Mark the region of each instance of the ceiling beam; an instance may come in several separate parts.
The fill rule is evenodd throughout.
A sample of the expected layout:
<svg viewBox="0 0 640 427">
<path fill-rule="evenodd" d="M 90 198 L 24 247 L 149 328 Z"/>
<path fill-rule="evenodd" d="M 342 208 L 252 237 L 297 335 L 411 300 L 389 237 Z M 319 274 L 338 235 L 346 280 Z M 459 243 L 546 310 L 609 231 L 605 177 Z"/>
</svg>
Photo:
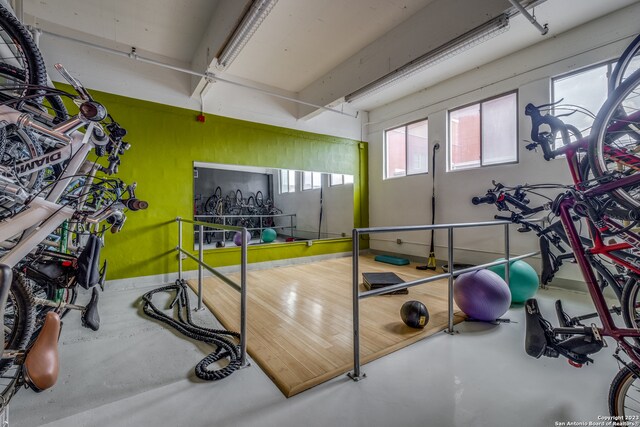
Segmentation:
<svg viewBox="0 0 640 427">
<path fill-rule="evenodd" d="M 218 0 L 218 3 L 211 18 L 210 22 L 201 39 L 194 53 L 191 63 L 191 69 L 203 73 L 214 72 L 217 64 L 217 57 L 222 47 L 227 41 L 242 19 L 252 2 L 251 0 Z M 198 98 L 207 85 L 206 79 L 193 76 L 191 83 L 191 97 Z"/>
<path fill-rule="evenodd" d="M 499 15 L 511 6 L 507 0 L 484 0 L 480 2 L 464 0 L 435 0 L 417 13 L 362 49 L 357 53 L 299 92 L 300 99 L 314 104 L 334 106 L 343 101 L 345 96 L 399 68 L 424 54 Z M 306 120 L 318 114 L 316 109 L 301 105 L 299 109 L 298 118 Z"/>
</svg>

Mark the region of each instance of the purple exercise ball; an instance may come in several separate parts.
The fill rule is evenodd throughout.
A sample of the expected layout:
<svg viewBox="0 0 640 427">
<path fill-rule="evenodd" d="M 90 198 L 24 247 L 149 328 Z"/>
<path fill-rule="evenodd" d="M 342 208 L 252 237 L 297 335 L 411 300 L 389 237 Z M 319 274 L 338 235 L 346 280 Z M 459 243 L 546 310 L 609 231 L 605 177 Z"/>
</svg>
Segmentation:
<svg viewBox="0 0 640 427">
<path fill-rule="evenodd" d="M 237 246 L 241 246 L 242 244 L 242 233 L 243 232 L 239 231 L 235 233 L 233 240 L 235 245 Z M 247 239 L 246 237 L 247 244 L 249 242 L 251 238 L 251 234 L 247 230 L 246 232 Z"/>
<path fill-rule="evenodd" d="M 484 321 L 492 321 L 498 319 L 507 312 L 511 302 L 511 295 L 509 287 L 503 279 L 495 272 L 484 269 L 481 269 L 460 275 L 455 281 L 454 288 L 454 299 L 458 307 L 471 318 Z"/>
</svg>

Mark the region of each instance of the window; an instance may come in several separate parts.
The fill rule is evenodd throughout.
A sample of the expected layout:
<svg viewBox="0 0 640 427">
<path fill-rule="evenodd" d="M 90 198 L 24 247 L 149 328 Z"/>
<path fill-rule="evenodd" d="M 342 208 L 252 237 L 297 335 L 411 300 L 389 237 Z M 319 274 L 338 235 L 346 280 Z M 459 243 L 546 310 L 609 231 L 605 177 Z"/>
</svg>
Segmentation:
<svg viewBox="0 0 640 427">
<path fill-rule="evenodd" d="M 428 157 L 428 120 L 421 121 L 412 123 L 385 131 L 385 179 L 417 174 L 423 173 L 427 173 Z"/>
<path fill-rule="evenodd" d="M 308 190 L 320 188 L 321 184 L 321 172 L 303 172 L 302 185 L 302 190 Z"/>
<path fill-rule="evenodd" d="M 553 103 L 560 102 L 562 103 L 550 114 L 559 115 L 570 113 L 576 109 L 574 106 L 579 106 L 591 112 L 595 115 L 607 98 L 608 76 L 611 70 L 611 64 L 603 64 L 575 73 L 552 79 Z M 588 134 L 594 118 L 579 111 L 578 112 L 561 117 L 562 121 L 575 127 L 582 132 L 586 131 L 585 135 L 589 135 Z"/>
<path fill-rule="evenodd" d="M 296 182 L 296 172 L 293 170 L 279 170 L 280 184 L 280 193 L 291 193 L 295 192 Z"/>
<path fill-rule="evenodd" d="M 334 186 L 346 184 L 353 184 L 353 177 L 352 175 L 332 174 L 330 176 L 330 186 Z"/>
<path fill-rule="evenodd" d="M 457 170 L 492 165 L 517 162 L 517 92 L 507 94 L 449 111 L 449 170 Z"/>
<path fill-rule="evenodd" d="M 552 114 L 559 115 L 573 113 L 560 118 L 567 124 L 573 125 L 582 132 L 584 136 L 588 135 L 593 122 L 593 117 L 579 111 L 584 108 L 596 115 L 608 96 L 608 79 L 616 64 L 616 60 L 606 63 L 597 65 L 566 75 L 552 79 L 552 96 L 554 104 L 559 102 L 566 107 L 557 107 Z M 629 75 L 640 67 L 640 57 L 635 57 L 628 66 L 624 76 Z M 572 106 L 583 107 L 576 112 L 572 113 L 576 108 Z"/>
</svg>

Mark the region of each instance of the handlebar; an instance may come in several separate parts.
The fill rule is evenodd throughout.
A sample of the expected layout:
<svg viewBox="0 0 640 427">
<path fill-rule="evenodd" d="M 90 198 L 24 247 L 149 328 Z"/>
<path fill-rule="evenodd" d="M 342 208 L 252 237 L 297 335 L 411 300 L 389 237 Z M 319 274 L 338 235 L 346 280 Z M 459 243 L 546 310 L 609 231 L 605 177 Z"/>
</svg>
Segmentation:
<svg viewBox="0 0 640 427">
<path fill-rule="evenodd" d="M 477 196 L 472 198 L 472 202 L 474 205 L 485 204 L 492 204 L 496 203 L 497 200 L 497 196 L 492 193 L 482 197 L 477 197 Z"/>
<path fill-rule="evenodd" d="M 122 201 L 125 206 L 132 211 L 134 211 L 143 210 L 148 208 L 148 202 L 135 198 L 130 198 L 130 199 Z"/>
<path fill-rule="evenodd" d="M 575 126 L 564 123 L 559 117 L 548 114 L 542 115 L 539 109 L 551 106 L 555 104 L 546 104 L 538 106 L 528 103 L 525 108 L 525 115 L 530 116 L 532 124 L 531 137 L 532 143 L 526 145 L 527 150 L 532 150 L 539 146 L 541 147 L 545 160 L 550 160 L 556 157 L 557 153 L 552 148 L 554 142 L 558 133 L 560 133 L 563 145 L 567 145 L 571 143 L 570 132 L 578 139 L 582 139 L 582 134 Z M 543 124 L 550 127 L 550 132 L 541 132 L 540 128 Z M 559 100 L 556 104 L 563 100 Z"/>
</svg>

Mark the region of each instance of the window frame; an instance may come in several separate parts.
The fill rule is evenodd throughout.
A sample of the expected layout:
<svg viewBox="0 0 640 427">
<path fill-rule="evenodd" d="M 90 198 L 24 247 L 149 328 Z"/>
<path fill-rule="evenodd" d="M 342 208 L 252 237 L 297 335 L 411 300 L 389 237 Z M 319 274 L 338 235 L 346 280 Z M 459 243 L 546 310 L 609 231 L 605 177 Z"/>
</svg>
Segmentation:
<svg viewBox="0 0 640 427">
<path fill-rule="evenodd" d="M 353 179 L 353 175 L 347 174 L 331 173 L 327 174 L 329 175 L 328 186 L 331 187 L 341 186 L 348 185 L 353 185 L 354 180 Z M 333 176 L 338 176 L 342 177 L 340 183 L 333 183 Z M 347 176 L 352 176 L 351 181 L 347 182 L 346 178 L 345 177 Z"/>
<path fill-rule="evenodd" d="M 472 102 L 447 110 L 447 172 L 455 172 L 507 165 L 518 164 L 520 151 L 519 142 L 519 126 L 520 122 L 519 105 L 519 89 L 514 89 L 496 95 Z M 482 104 L 493 100 L 505 97 L 515 93 L 515 103 L 516 107 L 515 114 L 515 127 L 516 131 L 515 140 L 515 160 L 506 162 L 495 163 L 483 165 L 483 137 Z M 479 164 L 475 166 L 452 168 L 451 129 L 450 113 L 475 105 L 479 105 L 480 118 L 479 121 L 480 149 L 479 158 Z"/>
<path fill-rule="evenodd" d="M 279 194 L 286 194 L 295 193 L 297 190 L 297 171 L 288 169 L 279 169 Z M 287 191 L 283 191 L 283 181 L 282 177 L 285 172 L 287 176 Z M 291 186 L 289 182 L 293 171 L 294 182 L 293 186 L 293 190 L 291 190 Z"/>
<path fill-rule="evenodd" d="M 383 146 L 383 180 L 404 178 L 411 176 L 424 175 L 429 173 L 429 162 L 430 158 L 429 153 L 429 137 L 428 133 L 429 125 L 428 115 L 427 117 L 416 120 L 399 125 L 384 129 L 383 133 L 384 137 Z M 426 122 L 427 128 L 427 147 L 426 170 L 425 172 L 412 173 L 408 173 L 409 168 L 407 163 L 408 161 L 407 155 L 408 149 L 408 137 L 407 139 L 408 131 L 408 127 L 419 122 Z M 387 132 L 403 127 L 405 128 L 405 142 L 404 146 L 405 152 L 405 174 L 398 176 L 387 176 L 388 167 L 387 166 L 388 157 L 387 152 Z"/>
<path fill-rule="evenodd" d="M 550 100 L 553 104 L 555 97 L 555 92 L 554 81 L 564 79 L 595 69 L 604 65 L 607 65 L 607 70 L 606 75 L 608 80 L 618 60 L 618 59 L 613 59 L 605 61 L 601 61 L 584 67 L 561 74 L 557 75 L 551 77 Z M 609 87 L 607 84 L 607 93 L 609 96 Z M 551 110 L 554 111 L 550 114 L 555 114 L 555 111 Z M 597 111 L 592 113 L 597 114 Z"/>
<path fill-rule="evenodd" d="M 321 188 L 322 186 L 322 173 L 320 172 L 302 171 L 301 187 L 301 191 L 308 191 L 317 190 Z M 311 187 L 309 188 L 305 188 L 305 174 L 308 174 L 306 173 L 311 174 Z M 314 176 L 316 176 L 316 173 L 319 177 L 319 185 L 316 187 L 314 187 L 315 179 L 314 181 Z"/>
</svg>

